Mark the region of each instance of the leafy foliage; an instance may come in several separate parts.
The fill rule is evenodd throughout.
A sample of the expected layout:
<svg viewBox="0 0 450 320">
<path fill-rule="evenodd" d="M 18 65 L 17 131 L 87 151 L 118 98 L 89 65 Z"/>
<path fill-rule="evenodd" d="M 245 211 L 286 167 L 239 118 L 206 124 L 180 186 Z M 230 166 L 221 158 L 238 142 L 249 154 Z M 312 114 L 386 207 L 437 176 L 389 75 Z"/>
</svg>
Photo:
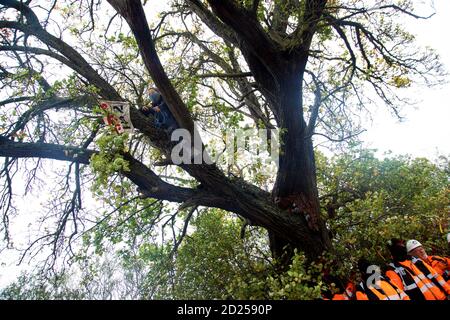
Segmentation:
<svg viewBox="0 0 450 320">
<path fill-rule="evenodd" d="M 444 165 L 437 165 L 424 158 L 413 159 L 407 156 L 386 157 L 380 161 L 371 150 L 362 150 L 329 159 L 319 155 L 319 176 L 324 206 L 328 214 L 334 212 L 328 220 L 333 234 L 337 260 L 343 264 L 346 272 L 355 264 L 358 258 L 362 256 L 384 265 L 390 260 L 390 255 L 387 251 L 386 244 L 387 240 L 393 237 L 408 239 L 417 239 L 432 251 L 443 254 L 445 250 L 444 235 L 450 226 L 448 212 L 450 201 L 448 184 L 449 176 Z"/>
<path fill-rule="evenodd" d="M 401 94 L 414 83 L 439 84 L 443 72 L 435 51 L 415 47 L 414 36 L 402 28 L 403 18 L 426 19 L 415 12 L 412 0 L 369 1 L 339 0 L 296 1 L 286 0 L 262 1 L 171 1 L 166 10 L 148 23 L 140 0 L 54 2 L 9 0 L 0 2 L 1 85 L 0 118 L 1 167 L 0 176 L 0 213 L 6 246 L 13 246 L 8 224 L 16 212 L 15 201 L 34 189 L 50 197 L 35 240 L 30 240 L 23 256 L 33 256 L 45 248 L 52 250 L 45 271 L 54 270 L 57 258 L 64 257 L 63 265 L 75 258 L 82 275 L 79 297 L 197 298 L 318 299 L 323 286 L 320 274 L 328 267 L 338 273 L 347 273 L 356 258 L 362 255 L 385 261 L 384 240 L 392 236 L 413 236 L 439 249 L 438 235 L 427 234 L 432 228 L 444 230 L 447 226 L 448 194 L 448 163 L 444 170 L 424 159 L 401 157 L 379 160 L 369 151 L 354 152 L 330 159 L 317 154 L 318 179 L 323 213 L 335 244 L 334 255 L 325 258 L 326 263 L 309 264 L 304 256 L 315 258 L 331 244 L 326 232 L 321 232 L 322 239 L 298 252 L 284 273 L 277 269 L 269 255 L 266 231 L 251 225 L 259 225 L 279 237 L 282 229 L 290 242 L 298 246 L 313 237 L 312 229 L 326 229 L 324 224 L 311 223 L 319 217 L 313 140 L 318 134 L 332 141 L 345 141 L 361 133 L 359 115 L 376 102 L 384 102 L 398 118 L 406 101 Z M 193 127 L 192 119 L 201 127 L 203 142 L 214 155 L 223 153 L 224 132 L 233 129 L 276 128 L 281 132 L 280 167 L 268 168 L 261 159 L 209 166 L 202 164 L 173 166 L 169 159 L 171 144 L 167 136 L 152 126 L 138 109 L 149 105 L 148 88 L 157 84 L 182 128 Z M 97 104 L 100 99 L 129 101 L 136 132 L 130 135 L 118 135 L 101 125 Z M 49 287 L 41 277 L 21 278 L 7 290 L 5 297 L 40 298 L 72 295 L 58 275 Z M 293 217 L 273 201 L 279 195 L 300 195 L 313 204 Z M 42 157 L 70 162 L 63 169 L 43 164 Z M 74 250 L 77 237 L 82 238 L 81 250 Z M 52 179 L 54 190 L 41 190 Z M 67 152 L 67 148 L 86 151 L 79 153 Z M 233 211 L 238 217 L 215 208 Z M 17 192 L 17 179 L 24 188 Z M 233 157 L 241 153 L 231 147 Z M 153 2 L 146 13 L 153 14 Z M 311 226 L 302 218 L 309 215 Z M 93 153 L 90 159 L 81 157 Z"/>
<path fill-rule="evenodd" d="M 449 227 L 448 210 L 450 202 L 448 184 L 449 179 L 448 160 L 442 156 L 438 165 L 423 158 L 412 158 L 408 156 L 386 156 L 382 159 L 377 158 L 372 150 L 355 150 L 346 154 L 329 158 L 320 153 L 316 154 L 318 174 L 324 214 L 330 214 L 328 209 L 334 208 L 335 214 L 327 219 L 333 238 L 335 253 L 324 256 L 321 263 L 308 264 L 301 251 L 295 255 L 288 270 L 281 272 L 277 271 L 271 259 L 265 233 L 261 228 L 248 227 L 242 239 L 241 232 L 244 222 L 233 215 L 216 209 L 201 209 L 191 222 L 189 230 L 177 252 L 173 252 L 169 243 L 161 244 L 149 238 L 136 242 L 136 237 L 115 254 L 120 265 L 116 267 L 121 276 L 108 286 L 115 295 L 123 298 L 162 299 L 320 299 L 322 292 L 328 288 L 322 277 L 325 271 L 346 279 L 355 273 L 355 262 L 362 256 L 384 265 L 391 259 L 384 245 L 390 237 L 415 238 L 422 242 L 430 252 L 445 255 L 446 246 L 444 236 Z M 49 283 L 26 282 L 22 277 L 3 291 L 2 298 L 27 299 L 56 297 L 48 288 Z M 93 281 L 99 278 L 105 269 L 93 256 L 86 255 L 81 260 L 87 273 L 82 277 L 86 280 Z M 129 228 L 100 233 L 103 242 L 114 241 L 117 234 L 129 235 L 137 228 L 130 223 Z M 66 298 L 75 297 L 82 298 L 90 294 L 81 283 L 59 296 Z M 87 241 L 86 248 L 96 243 Z M 106 285 L 111 277 L 103 278 Z M 124 287 L 135 289 L 126 291 Z M 71 294 L 77 292 L 78 296 Z"/>
<path fill-rule="evenodd" d="M 22 274 L 17 280 L 1 290 L 0 293 L 0 300 L 48 300 L 53 299 L 58 300 L 69 299 L 67 300 L 81 299 L 85 298 L 81 288 L 71 289 L 68 283 L 68 275 L 56 276 L 51 279 L 47 279 L 40 277 L 37 275 L 32 275 Z"/>
</svg>

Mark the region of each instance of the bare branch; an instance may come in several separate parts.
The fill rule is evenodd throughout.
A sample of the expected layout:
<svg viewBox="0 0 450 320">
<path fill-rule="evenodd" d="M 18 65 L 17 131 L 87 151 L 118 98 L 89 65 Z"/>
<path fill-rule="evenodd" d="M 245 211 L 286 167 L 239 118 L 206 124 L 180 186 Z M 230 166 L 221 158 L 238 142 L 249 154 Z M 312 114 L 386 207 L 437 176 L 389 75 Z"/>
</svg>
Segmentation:
<svg viewBox="0 0 450 320">
<path fill-rule="evenodd" d="M 13 0 L 1 0 L 0 3 L 6 6 L 17 10 L 24 14 L 27 20 L 27 25 L 10 21 L 0 21 L 0 28 L 8 28 L 17 29 L 23 32 L 27 35 L 34 35 L 41 41 L 51 47 L 65 56 L 65 58 L 71 61 L 71 67 L 93 84 L 99 88 L 103 97 L 113 100 L 120 100 L 120 96 L 112 86 L 100 76 L 80 54 L 70 46 L 60 39 L 50 34 L 41 26 L 37 17 L 29 7 L 19 1 Z"/>
<path fill-rule="evenodd" d="M 184 221 L 183 229 L 181 233 L 178 238 L 179 239 L 176 239 L 174 246 L 171 252 L 171 255 L 174 255 L 177 251 L 184 238 L 186 235 L 188 226 L 190 221 L 193 216 L 194 212 L 196 211 L 198 207 L 193 207 L 188 213 Z"/>
<path fill-rule="evenodd" d="M 45 55 L 53 58 L 61 62 L 69 67 L 74 70 L 77 70 L 78 67 L 68 59 L 63 56 L 49 50 L 42 49 L 40 48 L 20 46 L 14 45 L 16 46 L 10 45 L 12 46 L 0 46 L 0 51 L 16 51 L 14 52 L 20 51 L 29 53 L 33 53 L 39 55 Z"/>
<path fill-rule="evenodd" d="M 313 78 L 316 87 L 315 92 L 315 98 L 314 103 L 311 107 L 311 113 L 308 125 L 306 129 L 306 134 L 307 136 L 311 136 L 314 132 L 315 127 L 319 112 L 319 109 L 321 105 L 322 101 L 321 87 L 319 81 L 314 76 Z"/>
<path fill-rule="evenodd" d="M 425 20 L 430 18 L 434 16 L 436 14 L 434 13 L 433 13 L 427 16 L 422 16 L 415 14 L 410 11 L 406 10 L 402 8 L 397 5 L 383 5 L 379 7 L 380 10 L 390 8 L 401 12 L 417 19 L 423 19 Z"/>
<path fill-rule="evenodd" d="M 94 104 L 96 100 L 91 97 L 87 96 L 80 96 L 82 97 L 70 98 L 66 98 L 54 97 L 40 102 L 35 105 L 22 114 L 19 118 L 17 122 L 11 125 L 9 129 L 6 130 L 6 134 L 9 136 L 14 136 L 18 131 L 22 130 L 26 125 L 32 118 L 41 114 L 46 110 L 62 108 L 79 108 L 86 105 L 90 106 Z"/>
<path fill-rule="evenodd" d="M 332 138 L 324 134 L 315 132 L 314 135 L 317 135 L 322 136 L 333 142 L 342 142 L 350 139 L 366 131 L 365 129 L 363 130 L 358 132 L 341 138 Z"/>
<path fill-rule="evenodd" d="M 197 76 L 200 78 L 210 78 L 214 77 L 219 78 L 238 78 L 251 77 L 252 75 L 252 73 L 248 72 L 244 72 L 242 73 L 215 73 L 201 74 Z"/>
</svg>

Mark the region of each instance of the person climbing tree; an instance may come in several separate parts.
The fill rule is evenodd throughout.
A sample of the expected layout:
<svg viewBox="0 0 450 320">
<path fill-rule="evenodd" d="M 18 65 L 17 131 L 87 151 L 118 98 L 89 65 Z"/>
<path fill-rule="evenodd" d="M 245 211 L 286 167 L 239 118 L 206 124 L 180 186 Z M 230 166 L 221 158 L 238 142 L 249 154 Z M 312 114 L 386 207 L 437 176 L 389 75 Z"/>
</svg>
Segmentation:
<svg viewBox="0 0 450 320">
<path fill-rule="evenodd" d="M 146 116 L 151 115 L 155 118 L 155 125 L 159 128 L 165 129 L 169 133 L 170 133 L 179 127 L 175 119 L 169 109 L 161 94 L 157 88 L 149 88 L 149 96 L 151 107 L 144 106 L 141 110 Z"/>
</svg>

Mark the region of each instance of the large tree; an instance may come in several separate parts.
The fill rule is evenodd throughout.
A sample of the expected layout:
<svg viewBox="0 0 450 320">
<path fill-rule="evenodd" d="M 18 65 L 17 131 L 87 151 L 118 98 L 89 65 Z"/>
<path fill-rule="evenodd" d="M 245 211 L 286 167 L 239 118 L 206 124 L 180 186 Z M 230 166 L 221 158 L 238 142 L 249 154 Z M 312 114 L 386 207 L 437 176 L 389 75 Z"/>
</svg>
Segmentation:
<svg viewBox="0 0 450 320">
<path fill-rule="evenodd" d="M 136 209 L 148 204 L 143 198 L 182 203 L 181 208 L 214 207 L 233 212 L 249 222 L 268 231 L 272 253 L 275 257 L 290 256 L 294 248 L 302 249 L 311 260 L 333 247 L 321 212 L 316 180 L 313 138 L 317 134 L 339 141 L 359 133 L 353 115 L 366 110 L 373 102 L 385 102 L 398 117 L 402 99 L 396 91 L 414 81 L 424 80 L 428 83 L 441 72 L 435 53 L 414 48 L 414 37 L 402 29 L 399 22 L 406 18 L 421 20 L 425 18 L 415 13 L 411 1 L 293 0 L 260 1 L 208 0 L 172 1 L 170 10 L 159 15 L 160 21 L 149 26 L 144 9 L 151 11 L 153 1 L 126 0 L 58 1 L 37 1 L 0 0 L 0 19 L 2 63 L 0 76 L 2 83 L 0 154 L 4 159 L 1 175 L 3 190 L 1 201 L 5 234 L 8 238 L 8 217 L 13 209 L 13 178 L 18 167 L 25 168 L 28 162 L 27 187 L 35 181 L 42 161 L 26 162 L 30 158 L 62 160 L 68 163 L 62 195 L 59 205 L 53 206 L 57 217 L 54 230 L 40 238 L 56 248 L 65 237 L 71 239 L 82 230 L 81 201 L 85 186 L 91 185 L 92 174 L 105 185 L 118 175 L 125 179 L 111 185 L 115 194 L 126 200 L 111 205 Z M 168 179 L 162 176 L 161 166 L 173 168 L 171 154 L 174 144 L 168 135 L 138 110 L 147 102 L 145 92 L 152 82 L 158 87 L 179 125 L 194 135 L 194 119 L 210 127 L 249 125 L 259 128 L 280 129 L 280 159 L 271 190 L 266 190 L 219 164 L 179 164 Z M 95 112 L 99 99 L 131 102 L 131 119 L 136 131 L 131 137 L 108 135 L 98 120 L 101 116 Z M 183 235 L 194 209 L 184 216 Z M 72 24 L 74 17 L 80 19 L 77 24 Z"/>
</svg>

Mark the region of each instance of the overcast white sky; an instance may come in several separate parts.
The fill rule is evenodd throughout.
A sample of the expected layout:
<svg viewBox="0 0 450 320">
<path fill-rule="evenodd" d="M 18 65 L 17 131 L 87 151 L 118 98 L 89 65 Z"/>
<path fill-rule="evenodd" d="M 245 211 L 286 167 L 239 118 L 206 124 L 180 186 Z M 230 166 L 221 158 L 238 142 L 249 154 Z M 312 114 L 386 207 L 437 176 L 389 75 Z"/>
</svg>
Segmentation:
<svg viewBox="0 0 450 320">
<path fill-rule="evenodd" d="M 410 154 L 414 156 L 434 159 L 439 155 L 450 155 L 450 144 L 449 140 L 450 134 L 450 82 L 439 88 L 418 88 L 414 95 L 421 102 L 416 105 L 417 109 L 411 108 L 403 113 L 407 119 L 400 123 L 384 109 L 374 115 L 374 123 L 362 137 L 368 147 L 376 148 L 381 152 L 390 150 L 396 154 Z M 448 72 L 450 69 L 450 43 L 448 39 L 448 33 L 450 21 L 450 0 L 435 0 L 436 14 L 430 19 L 426 21 L 410 20 L 404 22 L 416 21 L 406 28 L 417 34 L 417 41 L 423 45 L 429 46 L 437 50 Z M 419 3 L 424 1 L 415 0 Z"/>
<path fill-rule="evenodd" d="M 366 147 L 375 148 L 382 152 L 390 150 L 397 154 L 410 154 L 414 156 L 421 156 L 434 159 L 439 155 L 450 155 L 450 124 L 450 82 L 438 88 L 417 88 L 415 99 L 422 100 L 415 107 L 405 111 L 406 120 L 400 124 L 385 108 L 379 108 L 378 112 L 373 115 L 373 124 L 367 124 L 367 132 L 362 135 Z M 427 45 L 437 50 L 447 70 L 450 70 L 450 43 L 447 39 L 450 21 L 450 0 L 435 0 L 436 15 L 427 21 L 416 21 L 410 24 L 405 20 L 408 24 L 407 28 L 417 34 L 417 40 L 423 45 Z M 18 261 L 12 259 L 14 255 L 3 252 L 0 256 L 0 288 L 16 277 L 19 269 L 14 264 Z M 414 0 L 420 3 L 428 1 Z"/>
</svg>

